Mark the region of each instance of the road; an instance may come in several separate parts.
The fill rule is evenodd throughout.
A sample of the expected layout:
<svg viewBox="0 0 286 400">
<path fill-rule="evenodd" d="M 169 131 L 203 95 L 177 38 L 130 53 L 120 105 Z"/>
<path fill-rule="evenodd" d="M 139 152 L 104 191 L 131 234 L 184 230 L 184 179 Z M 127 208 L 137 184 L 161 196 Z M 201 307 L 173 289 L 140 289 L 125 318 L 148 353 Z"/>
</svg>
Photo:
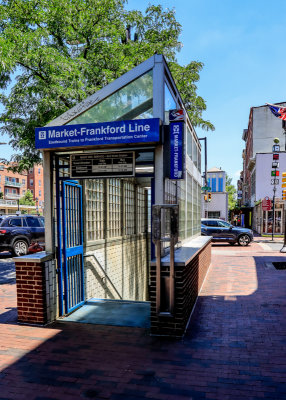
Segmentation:
<svg viewBox="0 0 286 400">
<path fill-rule="evenodd" d="M 15 264 L 12 258 L 12 255 L 8 252 L 4 252 L 0 253 L 0 285 L 11 283 L 16 283 L 15 268 Z"/>
</svg>

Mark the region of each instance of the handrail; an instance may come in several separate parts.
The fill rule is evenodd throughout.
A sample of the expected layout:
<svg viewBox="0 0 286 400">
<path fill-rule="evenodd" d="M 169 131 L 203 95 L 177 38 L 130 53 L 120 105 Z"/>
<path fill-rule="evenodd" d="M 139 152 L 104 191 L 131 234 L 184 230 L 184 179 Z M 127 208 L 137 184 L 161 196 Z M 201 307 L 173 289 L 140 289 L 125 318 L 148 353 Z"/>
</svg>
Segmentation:
<svg viewBox="0 0 286 400">
<path fill-rule="evenodd" d="M 113 289 L 116 293 L 120 300 L 122 300 L 122 297 L 116 288 L 113 283 L 110 279 L 106 272 L 100 264 L 98 260 L 94 254 L 85 254 L 84 257 L 93 257 L 95 259 L 96 263 L 100 269 L 104 276 L 107 280 Z"/>
</svg>

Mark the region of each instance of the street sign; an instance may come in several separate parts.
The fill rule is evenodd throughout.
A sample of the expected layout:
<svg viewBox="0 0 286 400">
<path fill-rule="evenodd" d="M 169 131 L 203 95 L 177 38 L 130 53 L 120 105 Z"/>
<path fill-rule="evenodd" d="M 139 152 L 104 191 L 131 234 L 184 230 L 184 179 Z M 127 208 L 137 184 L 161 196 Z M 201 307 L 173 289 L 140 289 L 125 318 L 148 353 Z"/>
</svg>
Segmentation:
<svg viewBox="0 0 286 400">
<path fill-rule="evenodd" d="M 275 161 L 273 161 L 272 164 L 272 168 L 279 168 L 279 162 Z"/>
<path fill-rule="evenodd" d="M 276 178 L 272 179 L 271 180 L 271 185 L 278 185 L 279 183 L 279 179 L 274 179 Z"/>
<path fill-rule="evenodd" d="M 286 187 L 286 183 L 282 183 L 281 187 L 283 188 Z"/>
<path fill-rule="evenodd" d="M 262 208 L 264 211 L 268 211 L 271 210 L 272 206 L 272 203 L 270 199 L 268 199 L 270 198 L 266 196 L 262 201 Z"/>
<path fill-rule="evenodd" d="M 211 191 L 211 187 L 207 186 L 205 186 L 200 189 L 203 191 Z"/>
<path fill-rule="evenodd" d="M 279 171 L 274 170 L 272 171 L 271 172 L 271 176 L 279 176 Z"/>
<path fill-rule="evenodd" d="M 279 152 L 280 150 L 280 145 L 273 145 L 273 147 L 272 151 L 275 152 Z"/>
<path fill-rule="evenodd" d="M 273 154 L 273 160 L 279 160 L 279 154 Z"/>
</svg>

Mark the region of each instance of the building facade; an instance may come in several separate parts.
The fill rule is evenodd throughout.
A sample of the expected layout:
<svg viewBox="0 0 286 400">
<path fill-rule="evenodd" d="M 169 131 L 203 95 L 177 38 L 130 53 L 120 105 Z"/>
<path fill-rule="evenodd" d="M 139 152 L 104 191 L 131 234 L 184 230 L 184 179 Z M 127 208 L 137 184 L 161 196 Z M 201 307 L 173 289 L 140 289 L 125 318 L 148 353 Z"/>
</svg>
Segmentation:
<svg viewBox="0 0 286 400">
<path fill-rule="evenodd" d="M 226 191 L 226 172 L 219 168 L 215 167 L 207 170 L 207 181 L 208 185 L 211 189 L 210 193 L 212 198 L 210 200 L 204 192 L 201 196 L 202 206 L 201 205 L 202 212 L 202 218 L 220 218 L 227 221 L 228 219 L 228 194 Z"/>
<path fill-rule="evenodd" d="M 284 211 L 282 205 L 282 197 L 281 178 L 282 172 L 286 172 L 286 136 L 283 129 L 281 120 L 272 114 L 267 105 L 257 107 L 252 107 L 249 116 L 248 128 L 243 131 L 242 139 L 245 141 L 245 148 L 242 155 L 243 163 L 243 169 L 237 184 L 240 195 L 239 203 L 241 210 L 246 209 L 252 214 L 251 221 L 252 228 L 258 232 L 267 234 L 271 233 L 273 228 L 275 234 L 281 234 L 284 230 L 283 224 L 280 222 L 284 220 Z M 271 171 L 275 172 L 272 167 L 274 138 L 278 138 L 280 143 L 279 160 L 279 168 L 276 169 L 279 176 L 272 176 Z M 275 196 L 274 227 L 273 224 L 273 210 L 262 210 L 262 200 L 266 197 L 273 200 L 274 190 L 275 186 Z M 276 103 L 282 106 L 286 103 Z"/>
<path fill-rule="evenodd" d="M 18 211 L 33 212 L 43 212 L 44 201 L 43 180 L 43 170 L 42 166 L 38 166 L 32 169 L 28 172 L 18 173 L 8 169 L 14 165 L 12 164 L 0 163 L 0 191 L 1 195 L 0 202 L 0 214 L 14 214 Z M 19 199 L 24 196 L 28 189 L 33 193 L 33 198 L 36 204 L 35 206 L 23 206 L 19 204 Z M 31 186 L 31 179 L 33 179 L 33 183 Z"/>
<path fill-rule="evenodd" d="M 35 202 L 37 210 L 41 213 L 43 213 L 44 207 L 44 182 L 43 169 L 42 165 L 35 165 L 33 168 L 28 171 L 27 178 L 27 187 L 31 192 L 33 195 L 33 199 Z"/>
</svg>

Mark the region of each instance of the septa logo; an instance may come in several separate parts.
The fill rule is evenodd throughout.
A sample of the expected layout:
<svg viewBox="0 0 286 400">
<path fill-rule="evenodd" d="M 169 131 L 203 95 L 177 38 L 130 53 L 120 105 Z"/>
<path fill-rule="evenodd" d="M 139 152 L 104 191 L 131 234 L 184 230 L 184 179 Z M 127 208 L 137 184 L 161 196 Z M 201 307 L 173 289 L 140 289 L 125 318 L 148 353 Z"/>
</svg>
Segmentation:
<svg viewBox="0 0 286 400">
<path fill-rule="evenodd" d="M 46 139 L 46 131 L 39 131 L 39 139 L 44 140 Z"/>
<path fill-rule="evenodd" d="M 169 121 L 184 121 L 185 119 L 185 113 L 183 109 L 180 109 L 176 110 L 170 110 L 169 113 Z"/>
</svg>

